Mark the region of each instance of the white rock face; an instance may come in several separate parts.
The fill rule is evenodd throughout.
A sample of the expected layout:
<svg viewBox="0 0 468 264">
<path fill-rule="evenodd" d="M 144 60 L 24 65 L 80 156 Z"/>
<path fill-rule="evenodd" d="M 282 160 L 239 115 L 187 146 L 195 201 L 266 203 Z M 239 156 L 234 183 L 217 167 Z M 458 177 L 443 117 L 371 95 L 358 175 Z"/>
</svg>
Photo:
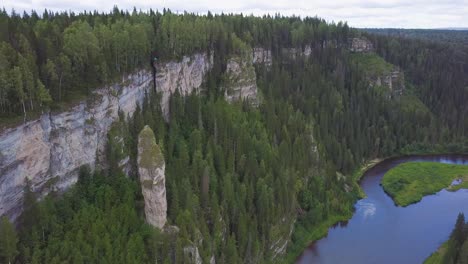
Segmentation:
<svg viewBox="0 0 468 264">
<path fill-rule="evenodd" d="M 169 103 L 170 95 L 174 93 L 178 90 L 181 95 L 188 95 L 193 92 L 198 93 L 203 82 L 205 75 L 213 67 L 213 55 L 209 56 L 205 53 L 203 54 L 196 54 L 190 57 L 186 56 L 183 57 L 182 61 L 178 62 L 159 63 L 154 65 L 157 69 L 156 80 L 156 89 L 162 93 L 161 103 L 162 111 L 167 121 L 169 117 Z"/>
<path fill-rule="evenodd" d="M 258 104 L 256 76 L 255 70 L 252 63 L 253 60 L 248 55 L 246 58 L 240 57 L 234 57 L 229 59 L 227 64 L 226 73 L 227 78 L 224 84 L 225 96 L 226 101 L 231 102 L 243 100 L 246 100 L 255 105 Z"/>
<path fill-rule="evenodd" d="M 400 71 L 399 67 L 394 66 L 394 67 L 391 71 L 385 72 L 380 75 L 376 76 L 368 76 L 370 86 L 375 87 L 383 86 L 388 88 L 388 92 L 386 95 L 388 99 L 399 98 L 404 94 L 406 88 L 405 85 L 404 73 Z"/>
<path fill-rule="evenodd" d="M 349 49 L 353 52 L 370 52 L 374 51 L 374 48 L 372 42 L 370 42 L 367 38 L 359 37 L 361 38 L 355 37 L 357 38 L 351 38 L 349 41 Z"/>
<path fill-rule="evenodd" d="M 167 220 L 167 205 L 165 181 L 165 163 L 163 155 L 159 147 L 156 143 L 155 137 L 153 132 L 149 126 L 145 126 L 143 130 L 140 132 L 138 142 L 138 168 L 141 187 L 145 203 L 145 214 L 147 222 L 152 225 L 161 229 L 163 228 Z"/>
<path fill-rule="evenodd" d="M 261 47 L 255 47 L 257 48 L 253 48 L 253 57 L 252 55 L 253 61 L 252 59 L 253 64 L 264 64 L 267 66 L 271 66 L 272 64 L 272 57 L 271 50 L 265 49 Z"/>
<path fill-rule="evenodd" d="M 284 55 L 294 60 L 294 59 L 301 58 L 309 58 L 312 53 L 312 49 L 310 45 L 305 45 L 304 48 L 300 47 L 298 48 L 294 47 L 288 48 L 283 48 L 282 51 L 283 55 Z"/>
<path fill-rule="evenodd" d="M 62 191 L 77 181 L 78 167 L 88 165 L 93 169 L 97 161 L 102 161 L 105 148 L 106 136 L 110 126 L 118 117 L 119 108 L 127 114 L 133 114 L 137 104 L 142 102 L 146 91 L 152 87 L 152 74 L 147 71 L 141 71 L 127 77 L 127 81 L 131 84 L 126 86 L 116 85 L 96 90 L 94 94 L 95 99 L 82 102 L 70 110 L 57 114 L 44 114 L 37 120 L 28 122 L 15 128 L 6 130 L 0 134 L 0 216 L 5 214 L 14 219 L 21 213 L 23 190 L 26 184 L 26 178 L 30 182 L 32 190 L 43 196 L 52 190 Z"/>
<path fill-rule="evenodd" d="M 197 264 L 201 264 L 203 263 L 201 257 L 199 253 L 198 247 L 192 245 L 190 246 L 184 247 L 183 252 L 184 250 L 184 254 L 190 261 L 190 263 Z"/>
<path fill-rule="evenodd" d="M 79 166 L 88 165 L 93 169 L 98 164 L 104 164 L 107 135 L 112 123 L 118 119 L 118 111 L 122 110 L 125 116 L 132 115 L 137 105 L 143 102 L 145 95 L 153 86 L 153 75 L 151 71 L 142 70 L 126 78 L 123 83 L 96 90 L 91 100 L 84 101 L 67 111 L 60 113 L 44 114 L 38 119 L 4 131 L 0 133 L 0 215 L 7 215 L 14 220 L 21 212 L 22 208 L 23 190 L 26 185 L 26 178 L 30 181 L 32 189 L 42 197 L 52 190 L 63 191 L 77 181 Z M 197 54 L 190 57 L 184 57 L 181 62 L 171 62 L 158 65 L 158 73 L 156 77 L 157 88 L 163 95 L 161 106 L 167 114 L 169 95 L 178 89 L 183 95 L 199 89 L 206 74 L 212 66 L 212 58 L 204 54 Z"/>
</svg>

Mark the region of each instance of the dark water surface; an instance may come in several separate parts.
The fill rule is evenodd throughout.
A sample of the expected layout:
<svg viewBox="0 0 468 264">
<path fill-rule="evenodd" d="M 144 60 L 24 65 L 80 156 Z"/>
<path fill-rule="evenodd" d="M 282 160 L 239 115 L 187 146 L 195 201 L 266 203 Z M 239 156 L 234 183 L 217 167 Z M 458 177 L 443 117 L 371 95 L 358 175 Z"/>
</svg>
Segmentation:
<svg viewBox="0 0 468 264">
<path fill-rule="evenodd" d="M 458 213 L 462 212 L 468 216 L 468 190 L 463 189 L 456 192 L 450 192 L 443 190 L 434 195 L 426 196 L 418 203 L 403 208 L 397 207 L 389 196 L 385 193 L 380 185 L 381 178 L 390 169 L 399 164 L 410 161 L 431 161 L 454 164 L 468 164 L 468 155 L 438 155 L 434 156 L 410 156 L 386 160 L 367 171 L 359 183 L 368 197 L 358 201 L 355 205 L 356 210 L 352 218 L 346 223 L 329 229 L 328 236 L 314 243 L 307 248 L 296 262 L 301 264 L 310 263 L 357 263 L 361 264 L 370 263 L 411 263 L 421 263 L 447 239 L 454 226 Z"/>
</svg>

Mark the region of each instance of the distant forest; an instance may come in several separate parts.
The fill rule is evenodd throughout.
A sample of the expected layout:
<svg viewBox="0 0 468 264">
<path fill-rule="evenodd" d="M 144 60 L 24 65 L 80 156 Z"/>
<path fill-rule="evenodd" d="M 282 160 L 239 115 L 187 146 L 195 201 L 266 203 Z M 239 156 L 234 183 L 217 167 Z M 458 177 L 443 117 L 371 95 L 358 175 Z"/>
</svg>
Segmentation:
<svg viewBox="0 0 468 264">
<path fill-rule="evenodd" d="M 457 45 L 468 46 L 468 29 L 459 29 L 455 30 L 451 29 L 403 29 L 385 28 L 381 29 L 367 28 L 364 31 L 375 34 L 380 34 L 398 37 L 411 38 L 415 38 L 434 42 L 445 43 L 449 43 L 453 45 Z"/>
</svg>

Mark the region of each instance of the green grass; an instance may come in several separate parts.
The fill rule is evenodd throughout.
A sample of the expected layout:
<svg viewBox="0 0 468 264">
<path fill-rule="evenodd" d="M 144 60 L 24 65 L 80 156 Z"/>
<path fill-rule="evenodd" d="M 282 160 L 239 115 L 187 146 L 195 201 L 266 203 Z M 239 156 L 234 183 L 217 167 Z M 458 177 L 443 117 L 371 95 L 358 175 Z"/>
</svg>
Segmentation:
<svg viewBox="0 0 468 264">
<path fill-rule="evenodd" d="M 419 115 L 431 114 L 430 110 L 427 107 L 417 96 L 409 93 L 404 93 L 401 97 L 399 102 L 400 106 L 403 111 L 408 113 L 413 112 Z"/>
<path fill-rule="evenodd" d="M 329 228 L 336 224 L 340 222 L 349 220 L 352 216 L 354 212 L 347 214 L 337 215 L 333 215 L 329 216 L 326 220 L 314 226 L 314 228 L 307 228 L 297 223 L 294 229 L 294 233 L 301 234 L 299 239 L 297 239 L 291 243 L 288 247 L 287 254 L 282 260 L 281 258 L 281 263 L 295 263 L 297 258 L 301 255 L 304 250 L 313 242 L 325 237 L 328 233 Z"/>
<path fill-rule="evenodd" d="M 442 264 L 443 259 L 444 255 L 447 250 L 448 245 L 448 241 L 445 241 L 438 249 L 438 250 L 431 254 L 424 262 L 424 264 Z"/>
<path fill-rule="evenodd" d="M 387 62 L 381 57 L 374 53 L 352 53 L 351 56 L 352 60 L 359 64 L 362 68 L 362 69 L 368 73 L 373 76 L 380 75 L 391 72 L 393 70 L 394 66 L 391 64 Z"/>
<path fill-rule="evenodd" d="M 434 162 L 408 162 L 399 165 L 387 172 L 382 179 L 382 185 L 384 189 L 393 199 L 397 205 L 404 206 L 420 201 L 423 196 L 433 194 L 445 188 L 450 187 L 451 190 L 456 190 L 467 187 L 468 173 L 468 166 L 463 165 L 445 164 Z M 454 179 L 462 179 L 462 183 L 461 186 L 457 186 L 449 187 Z"/>
<path fill-rule="evenodd" d="M 381 159 L 374 159 L 369 161 L 368 161 L 362 166 L 353 173 L 351 177 L 352 177 L 353 182 L 354 186 L 353 186 L 357 191 L 359 200 L 360 199 L 362 199 L 366 197 L 366 195 L 360 186 L 359 183 L 360 180 L 367 170 L 368 170 L 383 160 Z"/>
<path fill-rule="evenodd" d="M 353 216 L 354 212 L 349 212 L 347 213 L 330 215 L 328 218 L 312 227 L 306 227 L 299 223 L 295 224 L 293 237 L 296 238 L 288 247 L 286 256 L 281 260 L 281 263 L 295 263 L 296 260 L 310 244 L 326 236 L 330 227 L 340 222 L 347 221 Z M 357 193 L 357 198 L 361 199 L 366 197 L 366 195 L 360 186 L 359 181 L 366 171 L 382 161 L 382 159 L 374 159 L 365 163 L 351 175 L 354 187 Z"/>
</svg>

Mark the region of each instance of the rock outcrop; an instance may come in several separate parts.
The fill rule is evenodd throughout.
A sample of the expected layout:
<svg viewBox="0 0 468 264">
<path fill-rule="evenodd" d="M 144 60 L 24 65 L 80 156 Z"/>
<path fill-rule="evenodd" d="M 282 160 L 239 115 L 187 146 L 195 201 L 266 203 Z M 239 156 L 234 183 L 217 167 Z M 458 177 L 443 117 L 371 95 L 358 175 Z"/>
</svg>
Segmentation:
<svg viewBox="0 0 468 264">
<path fill-rule="evenodd" d="M 282 51 L 283 55 L 288 57 L 293 60 L 294 60 L 301 57 L 306 58 L 310 57 L 311 53 L 312 53 L 312 49 L 310 45 L 307 45 L 303 47 L 305 48 L 300 47 L 296 48 L 295 47 L 287 48 L 283 48 Z"/>
<path fill-rule="evenodd" d="M 138 142 L 138 168 L 139 178 L 144 199 L 144 204 L 146 221 L 151 225 L 162 229 L 166 223 L 167 217 L 167 205 L 165 181 L 165 163 L 163 155 L 159 147 L 156 142 L 154 133 L 149 126 L 145 126 L 139 135 Z"/>
<path fill-rule="evenodd" d="M 383 74 L 379 76 L 374 77 L 370 82 L 370 86 L 381 87 L 386 87 L 388 90 L 387 97 L 392 98 L 397 98 L 403 95 L 405 88 L 404 73 L 400 71 L 398 67 L 394 67 L 392 71 Z"/>
<path fill-rule="evenodd" d="M 184 247 L 183 252 L 187 259 L 190 260 L 190 263 L 195 264 L 202 264 L 203 262 L 201 257 L 199 253 L 198 247 L 191 245 Z"/>
<path fill-rule="evenodd" d="M 41 197 L 53 190 L 63 191 L 77 181 L 79 167 L 86 165 L 93 169 L 99 164 L 105 164 L 105 151 L 107 139 L 107 134 L 113 122 L 117 120 L 119 109 L 126 116 L 132 115 L 138 104 L 142 103 L 146 94 L 153 88 L 153 74 L 147 70 L 142 70 L 128 76 L 121 84 L 117 84 L 96 90 L 91 97 L 68 110 L 61 113 L 46 113 L 39 118 L 16 127 L 2 131 L 0 135 L 0 215 L 7 215 L 14 220 L 20 213 L 22 208 L 23 190 L 26 185 L 26 178 L 30 182 L 31 188 Z M 156 78 L 157 89 L 163 94 L 161 106 L 165 114 L 168 115 L 168 107 L 169 95 L 178 89 L 183 94 L 188 94 L 199 89 L 206 74 L 212 66 L 212 58 L 205 54 L 197 54 L 185 57 L 179 62 L 170 62 L 157 64 L 158 72 Z"/>
<path fill-rule="evenodd" d="M 258 105 L 258 93 L 256 81 L 256 76 L 255 69 L 252 64 L 253 60 L 248 54 L 247 56 L 243 56 L 233 57 L 228 60 L 226 71 L 226 78 L 224 82 L 223 86 L 225 93 L 225 97 L 226 101 L 231 102 L 245 100 L 254 105 Z"/>
<path fill-rule="evenodd" d="M 161 103 L 162 111 L 167 121 L 169 117 L 169 103 L 170 95 L 174 93 L 177 89 L 181 95 L 188 95 L 193 92 L 198 93 L 203 82 L 205 75 L 213 66 L 213 55 L 208 55 L 205 53 L 202 54 L 196 54 L 192 56 L 184 56 L 180 62 L 175 62 L 173 61 L 165 63 L 158 63 L 153 66 L 156 68 L 156 75 L 155 79 L 157 92 L 158 91 L 162 93 Z"/>
<path fill-rule="evenodd" d="M 350 51 L 355 52 L 370 52 L 374 51 L 374 47 L 372 43 L 367 39 L 363 37 L 355 37 L 349 39 L 349 47 Z"/>
<path fill-rule="evenodd" d="M 253 48 L 252 59 L 253 64 L 263 64 L 267 66 L 271 66 L 272 64 L 272 55 L 271 50 L 265 49 L 261 47 L 255 47 L 257 48 Z"/>
<path fill-rule="evenodd" d="M 42 196 L 53 190 L 63 191 L 76 181 L 79 167 L 87 165 L 93 168 L 105 158 L 105 145 L 107 138 L 107 133 L 111 125 L 118 117 L 118 110 L 130 115 L 135 111 L 136 105 L 142 102 L 146 93 L 152 86 L 152 74 L 148 71 L 143 70 L 127 77 L 126 85 L 118 84 L 95 91 L 93 98 L 80 103 L 69 110 L 58 114 L 52 113 L 43 114 L 39 119 L 28 122 L 15 128 L 5 130 L 0 135 L 0 215 L 6 214 L 13 219 L 17 217 L 21 211 L 22 206 L 23 190 L 28 179 L 32 190 Z"/>
</svg>

